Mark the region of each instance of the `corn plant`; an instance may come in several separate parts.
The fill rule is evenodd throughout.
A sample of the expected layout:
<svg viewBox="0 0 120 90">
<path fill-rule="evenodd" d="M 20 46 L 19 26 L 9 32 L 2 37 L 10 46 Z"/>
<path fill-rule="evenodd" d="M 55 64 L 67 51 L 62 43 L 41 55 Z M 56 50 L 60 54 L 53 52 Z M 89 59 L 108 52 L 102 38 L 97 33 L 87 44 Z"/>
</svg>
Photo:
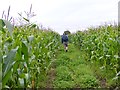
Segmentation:
<svg viewBox="0 0 120 90">
<path fill-rule="evenodd" d="M 39 87 L 39 83 L 38 81 L 42 78 L 38 78 L 42 75 L 46 75 L 47 71 L 48 69 L 49 71 L 49 65 L 52 61 L 56 54 L 56 51 L 59 47 L 59 42 L 58 42 L 60 37 L 59 34 L 49 30 L 43 31 L 44 30 L 39 30 L 35 28 L 27 27 L 29 28 L 19 27 L 14 27 L 14 29 L 12 30 L 8 28 L 3 28 L 5 25 L 7 26 L 3 19 L 2 21 L 1 19 L 2 25 L 1 23 L 1 27 L 3 30 L 4 31 L 0 31 L 1 34 L 2 32 L 2 46 L 1 51 L 2 55 L 0 57 L 3 59 L 1 60 L 0 60 L 2 63 L 2 87 L 5 88 L 27 88 L 31 88 Z M 11 23 L 6 23 L 8 24 L 10 24 Z M 10 26 L 12 25 L 7 25 Z"/>
<path fill-rule="evenodd" d="M 120 38 L 119 40 L 118 33 L 118 26 L 114 25 L 114 26 L 112 25 L 108 25 L 110 26 L 100 26 L 97 28 L 90 28 L 86 31 L 81 31 L 71 35 L 70 38 L 71 36 L 71 41 L 82 50 L 86 52 L 86 56 L 87 58 L 86 60 L 91 62 L 92 63 L 98 63 L 101 67 L 99 68 L 106 70 L 107 70 L 111 69 L 113 72 L 115 77 L 118 76 L 119 71 L 117 70 L 119 67 L 118 61 L 120 60 L 118 60 L 120 57 L 118 55 L 118 49 Z"/>
</svg>

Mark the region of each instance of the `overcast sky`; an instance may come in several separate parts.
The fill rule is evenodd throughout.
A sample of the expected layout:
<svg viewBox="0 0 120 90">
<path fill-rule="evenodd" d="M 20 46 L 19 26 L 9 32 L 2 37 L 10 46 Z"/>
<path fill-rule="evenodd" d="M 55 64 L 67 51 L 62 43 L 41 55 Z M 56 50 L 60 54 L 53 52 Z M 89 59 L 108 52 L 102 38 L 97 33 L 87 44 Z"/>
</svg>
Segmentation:
<svg viewBox="0 0 120 90">
<path fill-rule="evenodd" d="M 43 26 L 47 28 L 48 27 L 52 28 L 55 31 L 61 34 L 66 30 L 68 30 L 72 32 L 76 32 L 78 30 L 82 30 L 86 28 L 91 26 L 95 26 L 103 24 L 106 22 L 109 23 L 117 22 L 118 18 L 118 1 L 120 0 L 2 0 L 2 2 L 0 4 L 0 18 L 2 17 L 2 13 L 4 9 L 6 14 L 9 6 L 10 5 L 11 7 L 10 16 L 12 16 L 17 19 L 19 11 L 20 12 L 29 11 L 29 10 L 31 3 L 33 7 L 32 10 L 36 15 L 36 16 L 32 18 L 32 22 L 34 22 L 38 24 L 42 24 Z"/>
</svg>

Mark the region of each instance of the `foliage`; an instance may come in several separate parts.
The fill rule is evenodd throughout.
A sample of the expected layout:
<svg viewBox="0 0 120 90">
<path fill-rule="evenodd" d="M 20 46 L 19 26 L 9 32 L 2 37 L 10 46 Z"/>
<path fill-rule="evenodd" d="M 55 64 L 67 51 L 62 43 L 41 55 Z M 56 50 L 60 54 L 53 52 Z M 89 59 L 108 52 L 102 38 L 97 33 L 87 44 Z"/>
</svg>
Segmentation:
<svg viewBox="0 0 120 90">
<path fill-rule="evenodd" d="M 113 74 L 112 78 L 115 78 L 117 74 L 120 71 L 116 70 L 120 67 L 119 66 L 118 62 L 120 57 L 118 55 L 118 48 L 120 44 L 120 42 L 119 44 L 120 38 L 118 36 L 118 26 L 114 25 L 115 26 L 111 25 L 107 26 L 107 25 L 105 26 L 100 26 L 97 28 L 90 28 L 86 31 L 80 31 L 76 33 L 70 35 L 71 39 L 70 41 L 77 46 L 78 46 L 81 51 L 85 51 L 86 53 L 85 58 L 87 62 L 88 60 L 91 64 L 93 63 L 100 66 L 99 68 L 105 71 L 111 70 L 113 72 L 112 76 Z M 116 81 L 117 83 L 117 78 Z"/>
<path fill-rule="evenodd" d="M 51 62 L 53 57 L 55 57 L 56 50 L 59 48 L 59 42 L 58 42 L 60 37 L 59 34 L 56 33 L 52 31 L 45 31 L 39 30 L 33 27 L 34 28 L 28 27 L 13 27 L 15 28 L 11 31 L 9 32 L 12 32 L 12 36 L 9 34 L 7 29 L 5 28 L 4 27 L 5 32 L 0 31 L 2 34 L 2 87 L 5 88 L 18 88 L 23 87 L 27 88 L 34 87 L 38 87 L 39 82 L 37 82 L 41 79 L 39 76 L 43 75 L 45 76 L 48 69 L 49 71 L 49 67 L 48 67 Z"/>
<path fill-rule="evenodd" d="M 119 66 L 120 60 L 119 62 L 120 56 L 119 58 L 118 52 L 120 44 L 120 38 L 117 31 L 118 27 L 119 26 L 112 26 L 114 25 L 106 26 L 101 26 L 97 28 L 90 28 L 86 31 L 79 31 L 76 33 L 72 34 L 71 35 L 69 31 L 64 31 L 68 34 L 69 32 L 69 42 L 74 44 L 74 46 L 70 46 L 71 47 L 67 54 L 62 52 L 65 51 L 61 49 L 60 44 L 60 36 L 59 34 L 48 29 L 49 30 L 42 30 L 38 29 L 36 24 L 33 24 L 29 23 L 29 20 L 25 18 L 20 14 L 21 17 L 28 22 L 28 24 L 24 26 L 17 27 L 13 27 L 10 22 L 6 20 L 0 19 L 0 35 L 1 33 L 0 40 L 1 38 L 0 45 L 0 70 L 3 74 L 0 74 L 0 86 L 2 81 L 2 87 L 5 88 L 21 88 L 25 87 L 26 88 L 45 87 L 45 82 L 47 74 L 50 66 L 53 61 L 53 59 L 59 51 L 57 50 L 61 50 L 62 54 L 59 55 L 56 62 L 56 78 L 54 82 L 54 87 L 73 88 L 73 87 L 92 88 L 100 87 L 99 79 L 95 77 L 95 74 L 100 71 L 101 72 L 106 74 L 101 77 L 105 76 L 109 85 L 109 86 L 114 85 L 120 85 L 120 83 L 118 83 L 118 79 L 120 75 L 120 70 Z M 90 65 L 95 65 L 94 68 L 95 68 L 95 66 L 99 67 L 99 69 L 94 69 L 95 70 L 100 70 L 94 73 L 87 63 L 90 63 Z M 30 12 L 31 12 L 32 7 L 31 5 Z M 10 10 L 10 6 L 8 11 L 9 13 Z M 79 47 L 75 49 L 74 47 Z"/>
</svg>

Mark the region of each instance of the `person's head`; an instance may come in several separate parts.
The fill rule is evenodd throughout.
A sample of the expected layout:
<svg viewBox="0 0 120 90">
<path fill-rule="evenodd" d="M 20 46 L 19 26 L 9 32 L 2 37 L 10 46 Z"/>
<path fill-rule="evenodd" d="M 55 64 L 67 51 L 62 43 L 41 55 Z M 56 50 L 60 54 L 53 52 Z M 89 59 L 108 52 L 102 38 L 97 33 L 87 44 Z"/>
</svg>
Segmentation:
<svg viewBox="0 0 120 90">
<path fill-rule="evenodd" d="M 68 35 L 65 33 L 63 33 L 63 35 Z"/>
</svg>

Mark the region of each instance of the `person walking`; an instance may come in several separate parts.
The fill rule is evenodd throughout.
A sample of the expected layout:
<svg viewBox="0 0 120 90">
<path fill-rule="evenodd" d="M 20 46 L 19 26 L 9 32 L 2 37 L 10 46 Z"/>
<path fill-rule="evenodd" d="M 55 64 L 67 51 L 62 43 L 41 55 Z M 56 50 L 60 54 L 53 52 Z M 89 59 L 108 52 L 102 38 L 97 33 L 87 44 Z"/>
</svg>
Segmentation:
<svg viewBox="0 0 120 90">
<path fill-rule="evenodd" d="M 65 51 L 67 52 L 68 50 L 68 38 L 67 34 L 63 33 L 62 38 L 62 43 L 64 46 Z"/>
</svg>

